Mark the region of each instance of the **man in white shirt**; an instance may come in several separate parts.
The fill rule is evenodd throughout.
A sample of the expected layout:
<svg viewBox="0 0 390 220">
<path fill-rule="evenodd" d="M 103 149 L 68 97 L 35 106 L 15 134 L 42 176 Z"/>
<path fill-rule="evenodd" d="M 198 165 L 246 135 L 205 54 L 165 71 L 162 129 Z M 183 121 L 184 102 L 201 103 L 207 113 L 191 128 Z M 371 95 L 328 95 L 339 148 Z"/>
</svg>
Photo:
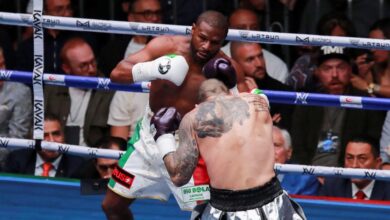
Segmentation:
<svg viewBox="0 0 390 220">
<path fill-rule="evenodd" d="M 135 93 L 120 91 L 116 91 L 110 106 L 108 121 L 108 124 L 111 125 L 111 136 L 124 138 L 126 140 L 130 137 L 134 130 L 134 127 L 136 123 L 142 116 L 148 103 L 149 97 L 149 93 Z M 162 23 L 162 15 L 160 3 L 158 0 L 136 0 L 129 3 L 128 21 L 133 22 L 156 23 Z M 126 48 L 126 50 L 121 59 L 142 49 L 150 39 L 150 36 L 137 35 L 132 37 Z"/>
<path fill-rule="evenodd" d="M 258 17 L 256 13 L 250 10 L 246 9 L 239 8 L 232 12 L 229 18 L 229 28 L 234 29 L 240 29 L 258 31 L 260 30 L 260 26 Z M 266 65 L 266 72 L 273 78 L 285 84 L 288 76 L 288 68 L 285 62 L 275 55 L 269 51 L 263 49 L 263 54 Z M 230 42 L 223 47 L 222 46 L 222 51 L 227 55 L 231 57 L 231 53 L 230 48 L 231 43 Z"/>
<path fill-rule="evenodd" d="M 390 183 L 385 181 L 366 179 L 359 179 L 355 178 L 347 179 L 341 178 L 329 177 L 326 178 L 323 186 L 320 192 L 320 195 L 335 197 L 341 197 L 365 200 L 390 200 Z M 379 155 L 379 147 L 378 141 L 370 138 L 354 138 L 347 143 L 344 159 L 344 168 L 354 168 L 367 169 L 367 173 L 371 176 L 375 176 L 375 172 L 369 169 L 380 169 L 382 161 Z"/>
</svg>

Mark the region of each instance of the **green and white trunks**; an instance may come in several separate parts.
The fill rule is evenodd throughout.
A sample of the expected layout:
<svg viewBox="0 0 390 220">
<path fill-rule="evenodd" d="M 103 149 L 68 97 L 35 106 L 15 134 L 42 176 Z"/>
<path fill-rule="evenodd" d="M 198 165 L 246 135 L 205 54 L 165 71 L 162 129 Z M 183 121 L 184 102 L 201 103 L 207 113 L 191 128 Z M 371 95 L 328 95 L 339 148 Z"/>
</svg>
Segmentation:
<svg viewBox="0 0 390 220">
<path fill-rule="evenodd" d="M 195 206 L 205 200 L 209 200 L 209 180 L 206 168 L 203 160 L 201 158 L 189 183 L 181 187 L 174 186 L 165 167 L 163 160 L 159 155 L 157 146 L 153 138 L 150 124 L 150 120 L 153 114 L 148 107 L 143 118 L 138 122 L 133 135 L 128 143 L 128 149 L 118 162 L 118 166 L 114 170 L 108 186 L 111 190 L 120 195 L 127 198 L 150 198 L 167 201 L 171 192 L 172 192 L 182 210 L 187 210 L 191 211 Z"/>
</svg>

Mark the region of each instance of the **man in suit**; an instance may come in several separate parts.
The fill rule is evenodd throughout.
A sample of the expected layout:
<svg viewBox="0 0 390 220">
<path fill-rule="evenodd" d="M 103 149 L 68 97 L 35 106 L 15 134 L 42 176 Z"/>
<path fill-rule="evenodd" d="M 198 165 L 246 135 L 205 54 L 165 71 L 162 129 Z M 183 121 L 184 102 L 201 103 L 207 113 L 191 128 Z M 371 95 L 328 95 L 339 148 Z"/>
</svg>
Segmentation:
<svg viewBox="0 0 390 220">
<path fill-rule="evenodd" d="M 57 153 L 59 152 L 45 150 L 39 151 L 31 149 L 23 149 L 12 151 L 7 158 L 4 172 L 12 173 L 29 174 L 37 176 L 56 177 L 78 178 L 79 170 L 84 163 L 84 159 L 80 157 Z M 44 141 L 64 143 L 64 133 L 59 118 L 52 115 L 46 115 L 44 123 Z"/>
<path fill-rule="evenodd" d="M 46 86 L 44 90 L 45 100 L 45 106 L 46 112 L 59 116 L 62 124 L 66 125 L 65 129 L 66 143 L 87 146 L 95 146 L 98 141 L 103 137 L 109 135 L 109 127 L 107 123 L 110 102 L 113 96 L 113 92 L 104 90 L 81 89 L 72 87 Z M 81 38 L 72 38 L 65 43 L 60 54 L 62 63 L 61 67 L 66 74 L 87 77 L 93 77 L 102 76 L 98 72 L 96 65 L 96 60 L 92 49 L 88 43 Z"/>
<path fill-rule="evenodd" d="M 320 192 L 320 195 L 335 197 L 341 197 L 357 199 L 374 200 L 390 200 L 390 183 L 385 181 L 365 179 L 357 179 L 353 178 L 349 179 L 329 177 L 325 179 L 324 185 Z M 380 169 L 382 161 L 379 155 L 379 151 L 377 141 L 372 140 L 369 138 L 352 138 L 347 144 L 344 159 L 344 167 L 347 168 L 374 169 Z"/>
</svg>

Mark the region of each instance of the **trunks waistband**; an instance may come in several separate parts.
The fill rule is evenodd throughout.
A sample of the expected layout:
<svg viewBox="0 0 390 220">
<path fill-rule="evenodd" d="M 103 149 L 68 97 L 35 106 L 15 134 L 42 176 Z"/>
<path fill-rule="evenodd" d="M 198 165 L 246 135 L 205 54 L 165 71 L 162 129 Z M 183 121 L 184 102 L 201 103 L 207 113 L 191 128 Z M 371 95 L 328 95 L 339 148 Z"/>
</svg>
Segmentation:
<svg viewBox="0 0 390 220">
<path fill-rule="evenodd" d="M 249 189 L 233 191 L 234 190 L 217 189 L 210 187 L 210 203 L 213 207 L 226 212 L 242 211 L 247 210 L 258 208 L 274 200 L 275 198 L 283 193 L 283 191 L 277 178 L 273 177 L 271 180 L 262 186 L 251 188 Z"/>
</svg>

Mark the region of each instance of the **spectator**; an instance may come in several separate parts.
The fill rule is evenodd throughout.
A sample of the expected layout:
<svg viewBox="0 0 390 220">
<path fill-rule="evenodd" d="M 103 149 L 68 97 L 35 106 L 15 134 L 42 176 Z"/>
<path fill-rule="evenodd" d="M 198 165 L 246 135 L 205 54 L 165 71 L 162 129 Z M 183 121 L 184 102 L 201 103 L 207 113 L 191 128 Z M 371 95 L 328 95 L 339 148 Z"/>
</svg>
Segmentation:
<svg viewBox="0 0 390 220">
<path fill-rule="evenodd" d="M 335 197 L 343 197 L 356 199 L 375 200 L 390 200 L 390 184 L 387 182 L 378 180 L 362 179 L 348 179 L 332 177 L 327 177 L 323 186 L 320 192 L 321 195 Z M 379 153 L 377 141 L 366 138 L 355 138 L 348 141 L 346 148 L 344 159 L 344 167 L 347 168 L 374 169 L 380 169 L 381 164 L 381 160 Z"/>
<path fill-rule="evenodd" d="M 351 78 L 352 85 L 356 88 L 363 91 L 367 91 L 371 96 L 386 97 L 390 97 L 390 60 L 389 51 L 385 50 L 371 50 L 364 53 L 356 58 L 357 74 Z M 378 21 L 370 28 L 369 37 L 377 39 L 390 39 L 390 18 L 386 18 Z"/>
<path fill-rule="evenodd" d="M 241 67 L 246 77 L 246 81 L 249 89 L 260 88 L 260 89 L 279 90 L 288 91 L 292 90 L 291 88 L 268 75 L 268 72 L 266 72 L 266 62 L 264 61 L 263 50 L 260 44 L 256 43 L 244 42 L 232 42 L 231 47 L 231 53 L 232 57 Z M 281 126 L 286 128 L 290 128 L 290 124 L 292 112 L 294 107 L 291 105 L 278 104 L 272 103 L 271 106 L 271 114 L 275 123 L 277 123 Z"/>
<path fill-rule="evenodd" d="M 229 18 L 229 28 L 236 29 L 240 29 L 258 31 L 260 30 L 260 24 L 258 20 L 257 14 L 252 11 L 248 9 L 242 9 L 238 8 L 232 13 Z M 288 69 L 286 64 L 278 57 L 267 50 L 263 49 L 264 59 L 266 63 L 267 73 L 272 77 L 280 82 L 285 83 L 288 75 Z M 221 49 L 224 53 L 231 57 L 231 53 L 230 49 L 231 47 L 229 42 Z"/>
<path fill-rule="evenodd" d="M 31 149 L 22 149 L 13 151 L 10 153 L 6 161 L 5 172 L 12 173 L 28 174 L 38 176 L 57 177 L 80 178 L 77 174 L 84 162 L 83 158 L 75 156 L 63 154 L 53 151 L 44 150 L 38 151 Z M 59 119 L 55 116 L 47 114 L 45 118 L 44 123 L 44 140 L 51 142 L 64 143 L 64 136 L 63 127 Z"/>
<path fill-rule="evenodd" d="M 315 77 L 314 71 L 316 67 L 316 61 L 318 54 L 318 48 L 310 46 L 303 46 L 299 48 L 301 55 L 295 62 L 292 68 L 287 80 L 287 84 L 292 87 L 296 90 L 304 90 L 314 85 L 318 81 Z M 356 34 L 353 24 L 344 14 L 332 12 L 323 16 L 320 20 L 317 25 L 317 29 L 316 33 L 321 35 L 342 36 L 349 36 L 354 37 Z"/>
<path fill-rule="evenodd" d="M 342 159 L 344 150 L 342 146 L 346 146 L 346 141 L 352 137 L 364 133 L 373 138 L 379 139 L 384 117 L 384 112 L 358 109 L 333 107 L 303 106 L 295 106 L 295 111 L 292 117 L 292 129 L 291 131 L 294 149 L 292 159 L 301 164 L 308 164 L 328 166 L 339 166 Z M 340 95 L 368 96 L 368 93 L 357 90 L 352 87 L 350 83 L 351 68 L 350 59 L 344 47 L 340 47 L 322 46 L 315 73 L 320 85 L 311 92 Z"/>
<path fill-rule="evenodd" d="M 107 124 L 109 106 L 113 95 L 112 91 L 86 89 L 72 88 L 72 87 L 46 86 L 44 90 L 45 98 L 45 108 L 48 113 L 54 114 L 59 116 L 62 124 L 66 125 L 65 131 L 67 143 L 92 146 L 96 145 L 97 141 L 103 137 L 109 135 L 109 127 Z M 96 67 L 96 61 L 92 49 L 86 41 L 81 38 L 72 38 L 65 43 L 61 51 L 62 68 L 65 73 L 74 75 L 87 77 L 94 76 L 94 77 L 101 76 Z"/>
<path fill-rule="evenodd" d="M 6 81 L 0 81 L 0 137 L 19 138 L 29 138 L 31 125 L 32 125 L 32 103 L 31 92 L 30 88 L 25 85 L 21 83 Z M 2 48 L 0 46 L 0 71 L 6 70 L 6 62 L 5 55 Z M 4 148 L 0 148 L 0 171 L 4 165 L 5 159 L 9 151 Z"/>
<path fill-rule="evenodd" d="M 117 163 L 118 160 L 114 159 L 98 158 L 94 158 L 96 159 L 91 159 L 87 165 L 84 172 L 84 178 L 95 179 L 107 179 L 111 177 L 111 174 L 113 169 Z M 110 137 L 108 138 L 104 138 L 94 147 L 101 149 L 108 149 L 120 151 L 126 151 L 127 147 L 127 143 L 124 139 L 116 137 Z"/>
<path fill-rule="evenodd" d="M 320 187 L 320 183 L 315 176 L 299 174 L 295 173 L 287 173 L 285 174 L 278 174 L 277 176 L 284 190 L 286 190 L 289 194 L 304 195 L 317 195 L 318 191 Z M 274 145 L 275 149 L 275 163 L 284 164 L 288 164 L 292 162 L 290 159 L 292 153 L 291 140 L 290 135 L 287 130 L 280 128 L 276 126 L 273 126 L 273 133 L 272 131 Z"/>
<path fill-rule="evenodd" d="M 108 121 L 107 123 L 111 126 L 111 136 L 120 137 L 127 140 L 133 132 L 136 122 L 141 118 L 149 99 L 149 93 L 133 93 L 120 91 L 116 91 L 110 106 Z M 151 38 L 150 36 L 145 36 L 139 35 L 137 36 L 119 36 L 108 44 L 102 51 L 100 58 L 103 67 L 107 73 L 111 72 L 117 63 L 129 55 L 141 50 Z M 158 0 L 135 0 L 129 2 L 128 21 L 133 22 L 156 23 L 161 23 L 162 19 L 162 13 L 160 3 Z"/>
<path fill-rule="evenodd" d="M 45 59 L 44 66 L 44 71 L 51 73 L 62 73 L 60 63 L 60 52 L 63 45 L 67 40 L 73 37 L 78 36 L 85 38 L 96 50 L 96 46 L 94 35 L 90 33 L 84 32 L 67 31 L 52 29 L 48 29 L 44 28 L 44 55 Z M 16 68 L 20 70 L 33 71 L 33 38 L 31 34 L 27 34 L 27 39 L 21 42 L 18 46 L 16 56 L 18 61 L 16 64 Z M 69 17 L 73 17 L 73 12 L 71 4 L 71 0 L 44 0 L 44 14 L 47 15 Z"/>
<path fill-rule="evenodd" d="M 390 170 L 390 163 L 388 162 L 383 162 L 381 166 L 381 169 L 384 170 Z"/>
<path fill-rule="evenodd" d="M 388 163 L 390 162 L 390 111 L 388 111 L 384 122 L 380 139 L 380 155 L 383 161 L 383 162 Z"/>
</svg>

